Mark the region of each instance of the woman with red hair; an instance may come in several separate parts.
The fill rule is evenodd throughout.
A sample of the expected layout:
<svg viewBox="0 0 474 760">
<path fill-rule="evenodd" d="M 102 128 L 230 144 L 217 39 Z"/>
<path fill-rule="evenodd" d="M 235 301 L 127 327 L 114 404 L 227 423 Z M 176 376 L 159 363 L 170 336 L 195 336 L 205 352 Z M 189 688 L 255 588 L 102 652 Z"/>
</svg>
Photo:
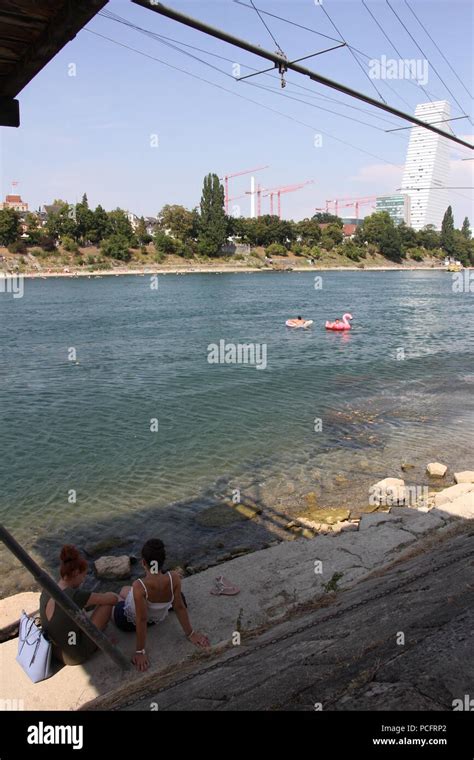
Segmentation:
<svg viewBox="0 0 474 760">
<path fill-rule="evenodd" d="M 56 658 L 67 665 L 74 665 L 81 664 L 89 658 L 98 647 L 87 636 L 44 590 L 40 598 L 40 612 L 41 624 L 53 646 L 53 652 Z M 87 562 L 73 545 L 64 545 L 61 551 L 60 558 L 60 580 L 58 584 L 62 591 L 80 608 L 95 607 L 90 618 L 96 627 L 101 630 L 105 629 L 110 619 L 113 607 L 121 597 L 112 592 L 102 593 L 92 593 L 80 588 L 86 576 L 88 568 Z"/>
</svg>

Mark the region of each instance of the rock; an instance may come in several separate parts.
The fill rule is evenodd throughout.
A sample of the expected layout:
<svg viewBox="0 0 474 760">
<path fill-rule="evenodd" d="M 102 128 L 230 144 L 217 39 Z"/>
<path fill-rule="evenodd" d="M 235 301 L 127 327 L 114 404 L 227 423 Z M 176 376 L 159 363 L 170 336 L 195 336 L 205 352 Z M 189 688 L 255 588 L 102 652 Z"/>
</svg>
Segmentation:
<svg viewBox="0 0 474 760">
<path fill-rule="evenodd" d="M 253 518 L 263 510 L 255 505 L 234 504 L 232 501 L 226 501 L 207 508 L 199 512 L 196 516 L 196 522 L 203 527 L 222 527 L 237 522 Z"/>
<path fill-rule="evenodd" d="M 460 495 L 451 501 L 446 502 L 431 512 L 431 514 L 436 513 L 444 514 L 445 513 L 452 516 L 467 519 L 474 519 L 474 485 L 472 490 Z M 456 489 L 458 486 L 454 486 Z"/>
<path fill-rule="evenodd" d="M 406 498 L 407 493 L 404 481 L 403 479 L 395 478 L 385 478 L 370 487 L 371 502 L 377 505 L 382 505 L 391 506 L 404 503 Z"/>
<path fill-rule="evenodd" d="M 323 523 L 331 525 L 340 522 L 348 520 L 350 516 L 350 510 L 343 508 L 333 508 L 330 507 L 326 508 L 317 508 L 309 510 L 297 518 L 299 522 L 305 521 L 309 521 L 312 523 Z"/>
<path fill-rule="evenodd" d="M 316 508 L 317 504 L 317 498 L 315 493 L 313 492 L 309 492 L 311 493 L 306 494 L 304 498 L 309 508 Z"/>
<path fill-rule="evenodd" d="M 414 465 L 410 463 L 402 463 L 401 468 L 402 471 L 405 472 L 411 470 L 415 468 L 415 465 Z"/>
<path fill-rule="evenodd" d="M 447 466 L 437 462 L 427 464 L 426 470 L 429 475 L 433 477 L 444 477 L 447 471 Z"/>
<path fill-rule="evenodd" d="M 363 531 L 369 528 L 377 527 L 382 524 L 387 523 L 400 523 L 402 518 L 391 513 L 374 513 L 370 514 L 366 514 L 362 515 L 359 527 L 359 531 Z"/>
<path fill-rule="evenodd" d="M 459 497 L 474 490 L 474 484 L 466 483 L 461 483 L 442 490 L 434 496 L 434 503 L 437 508 L 453 501 Z"/>
<path fill-rule="evenodd" d="M 121 556 L 105 556 L 101 557 L 94 562 L 94 565 L 97 577 L 101 579 L 116 580 L 127 578 L 130 576 L 131 569 L 131 565 L 129 556 L 123 555 Z"/>
<path fill-rule="evenodd" d="M 22 592 L 5 598 L 0 600 L 0 642 L 5 641 L 17 635 L 19 621 L 23 610 L 31 615 L 36 613 L 39 609 L 40 592 Z"/>
<path fill-rule="evenodd" d="M 303 528 L 301 534 L 304 537 L 308 539 L 311 539 L 315 537 L 315 536 L 314 532 L 307 528 Z"/>
<path fill-rule="evenodd" d="M 454 474 L 454 478 L 457 484 L 469 483 L 474 484 L 474 470 L 467 471 L 460 472 Z"/>
<path fill-rule="evenodd" d="M 180 566 L 175 566 L 177 567 L 172 568 L 172 571 L 177 572 L 182 579 L 184 577 L 186 573 L 184 568 Z"/>
<path fill-rule="evenodd" d="M 339 473 L 335 475 L 333 480 L 336 485 L 345 485 L 349 482 L 346 476 L 342 474 Z"/>
<path fill-rule="evenodd" d="M 131 538 L 124 539 L 123 537 L 112 536 L 112 537 L 105 538 L 95 544 L 90 544 L 84 547 L 84 552 L 90 556 L 101 555 L 113 549 L 121 547 L 131 543 Z"/>
<path fill-rule="evenodd" d="M 187 565 L 185 569 L 186 569 L 186 573 L 189 575 L 192 575 L 196 573 L 196 571 L 195 567 L 191 565 Z"/>
<path fill-rule="evenodd" d="M 359 521 L 347 521 L 349 522 L 339 523 L 337 524 L 341 526 L 341 532 L 355 532 L 359 530 Z"/>
</svg>

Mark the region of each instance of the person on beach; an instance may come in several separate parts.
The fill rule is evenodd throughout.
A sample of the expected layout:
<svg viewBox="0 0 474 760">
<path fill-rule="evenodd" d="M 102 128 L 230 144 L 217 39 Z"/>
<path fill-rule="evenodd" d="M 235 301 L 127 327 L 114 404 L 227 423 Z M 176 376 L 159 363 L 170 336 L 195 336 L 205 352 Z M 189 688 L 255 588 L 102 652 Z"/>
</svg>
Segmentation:
<svg viewBox="0 0 474 760">
<path fill-rule="evenodd" d="M 136 650 L 131 662 L 141 671 L 148 669 L 149 663 L 145 648 L 147 631 L 147 626 L 163 621 L 167 616 L 169 610 L 173 609 L 188 640 L 198 647 L 205 648 L 210 646 L 207 636 L 195 631 L 190 622 L 185 602 L 181 590 L 181 577 L 177 571 L 163 573 L 162 569 L 165 561 L 165 548 L 161 539 L 150 539 L 144 545 L 141 552 L 143 565 L 146 577 L 137 579 L 132 586 L 124 586 L 120 593 L 121 600 L 113 608 L 113 620 L 120 630 L 136 632 Z"/>
<path fill-rule="evenodd" d="M 96 645 L 73 621 L 44 590 L 40 598 L 40 617 L 42 627 L 52 644 L 54 656 L 65 665 L 79 665 L 86 661 L 97 649 Z M 80 588 L 84 581 L 88 568 L 87 562 L 74 545 L 64 545 L 60 554 L 60 579 L 58 584 L 62 591 L 81 609 L 93 607 L 93 611 L 90 619 L 98 629 L 104 631 L 111 617 L 113 607 L 119 599 L 118 595 L 112 592 L 102 593 L 94 593 Z"/>
</svg>

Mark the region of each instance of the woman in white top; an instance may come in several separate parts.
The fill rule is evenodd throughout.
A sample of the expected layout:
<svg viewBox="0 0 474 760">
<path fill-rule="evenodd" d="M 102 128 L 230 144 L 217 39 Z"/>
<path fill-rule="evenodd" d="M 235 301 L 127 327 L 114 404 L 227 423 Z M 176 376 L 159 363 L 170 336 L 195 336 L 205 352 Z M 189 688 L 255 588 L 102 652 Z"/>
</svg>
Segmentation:
<svg viewBox="0 0 474 760">
<path fill-rule="evenodd" d="M 193 630 L 181 592 L 181 579 L 178 572 L 163 573 L 162 569 L 165 559 L 165 547 L 160 539 L 149 539 L 142 548 L 142 564 L 146 573 L 144 579 L 137 579 L 132 586 L 123 587 L 120 593 L 121 600 L 113 609 L 113 619 L 119 628 L 126 631 L 136 631 L 136 650 L 132 660 L 139 671 L 147 670 L 149 663 L 145 649 L 147 626 L 164 620 L 172 607 L 187 638 L 195 645 L 202 648 L 210 647 L 208 637 Z"/>
</svg>

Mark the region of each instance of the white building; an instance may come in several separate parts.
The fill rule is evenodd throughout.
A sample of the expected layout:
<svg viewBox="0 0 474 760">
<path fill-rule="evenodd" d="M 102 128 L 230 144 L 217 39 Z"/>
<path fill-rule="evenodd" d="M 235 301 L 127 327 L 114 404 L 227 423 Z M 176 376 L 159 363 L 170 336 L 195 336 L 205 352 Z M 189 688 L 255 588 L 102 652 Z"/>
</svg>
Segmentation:
<svg viewBox="0 0 474 760">
<path fill-rule="evenodd" d="M 416 231 L 428 225 L 434 225 L 435 229 L 440 229 L 443 216 L 449 204 L 449 191 L 435 188 L 447 187 L 449 177 L 449 141 L 437 134 L 421 127 L 412 127 L 403 177 L 401 192 L 410 196 L 410 205 L 411 225 Z M 448 101 L 438 101 L 417 105 L 414 116 L 428 123 L 435 123 L 438 128 L 452 134 L 449 124 L 446 120 L 450 118 L 450 106 Z"/>
</svg>

